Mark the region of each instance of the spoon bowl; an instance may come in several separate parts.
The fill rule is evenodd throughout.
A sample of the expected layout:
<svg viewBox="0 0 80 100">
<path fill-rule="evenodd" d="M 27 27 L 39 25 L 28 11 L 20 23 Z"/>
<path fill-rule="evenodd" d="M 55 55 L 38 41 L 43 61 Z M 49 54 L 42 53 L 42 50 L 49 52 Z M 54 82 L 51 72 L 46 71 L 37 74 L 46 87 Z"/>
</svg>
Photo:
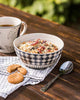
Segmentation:
<svg viewBox="0 0 80 100">
<path fill-rule="evenodd" d="M 73 63 L 71 61 L 67 61 L 63 63 L 60 67 L 59 72 L 63 74 L 69 74 L 73 69 Z"/>
</svg>

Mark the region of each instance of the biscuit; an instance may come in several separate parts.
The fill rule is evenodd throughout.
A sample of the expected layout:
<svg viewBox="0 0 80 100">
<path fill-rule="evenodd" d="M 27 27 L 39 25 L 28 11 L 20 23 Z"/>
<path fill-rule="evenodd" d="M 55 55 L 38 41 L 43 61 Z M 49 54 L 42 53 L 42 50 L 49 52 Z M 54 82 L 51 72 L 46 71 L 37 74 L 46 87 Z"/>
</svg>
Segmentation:
<svg viewBox="0 0 80 100">
<path fill-rule="evenodd" d="M 18 68 L 22 66 L 17 64 L 13 64 L 9 66 L 8 65 L 7 71 L 10 73 L 14 71 Z"/>
<path fill-rule="evenodd" d="M 27 71 L 25 68 L 21 67 L 16 69 L 21 73 L 21 74 L 26 75 Z"/>
<path fill-rule="evenodd" d="M 24 79 L 23 75 L 20 73 L 16 72 L 14 73 L 9 75 L 8 78 L 8 82 L 13 84 L 17 84 L 23 81 Z"/>
</svg>

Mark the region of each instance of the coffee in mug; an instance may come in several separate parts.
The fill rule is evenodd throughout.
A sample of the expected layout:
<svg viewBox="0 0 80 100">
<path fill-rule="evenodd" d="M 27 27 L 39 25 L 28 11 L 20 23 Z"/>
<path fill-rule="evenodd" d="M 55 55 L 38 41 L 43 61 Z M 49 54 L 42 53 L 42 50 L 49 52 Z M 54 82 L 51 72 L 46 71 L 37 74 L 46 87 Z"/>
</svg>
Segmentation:
<svg viewBox="0 0 80 100">
<path fill-rule="evenodd" d="M 10 27 L 15 25 L 10 25 L 6 24 L 8 25 L 0 25 L 0 27 Z"/>
<path fill-rule="evenodd" d="M 14 52 L 13 44 L 13 40 L 19 36 L 23 35 L 26 31 L 27 27 L 27 24 L 19 19 L 19 18 L 7 16 L 3 16 L 5 17 L 0 17 L 0 52 L 6 53 L 10 53 Z M 20 35 L 21 24 L 22 25 L 23 23 L 24 27 Z"/>
</svg>

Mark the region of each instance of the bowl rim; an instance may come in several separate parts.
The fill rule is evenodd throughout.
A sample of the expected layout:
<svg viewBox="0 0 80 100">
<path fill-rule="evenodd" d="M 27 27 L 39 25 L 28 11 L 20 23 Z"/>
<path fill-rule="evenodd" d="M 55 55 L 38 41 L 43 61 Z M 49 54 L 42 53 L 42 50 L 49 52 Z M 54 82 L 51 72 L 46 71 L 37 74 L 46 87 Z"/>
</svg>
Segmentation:
<svg viewBox="0 0 80 100">
<path fill-rule="evenodd" d="M 28 34 L 27 34 L 17 37 L 13 42 L 14 49 L 15 47 L 17 50 L 26 54 L 41 55 L 48 55 L 58 53 L 58 52 L 63 50 L 64 44 L 63 40 L 60 38 L 58 36 L 46 33 L 30 33 Z M 15 42 L 18 38 L 28 35 L 26 36 L 31 35 L 33 34 L 41 34 L 50 35 L 54 36 L 58 38 L 62 41 L 63 45 L 62 48 L 54 52 L 42 54 L 31 53 L 23 51 L 19 49 L 18 48 L 15 44 Z"/>
</svg>

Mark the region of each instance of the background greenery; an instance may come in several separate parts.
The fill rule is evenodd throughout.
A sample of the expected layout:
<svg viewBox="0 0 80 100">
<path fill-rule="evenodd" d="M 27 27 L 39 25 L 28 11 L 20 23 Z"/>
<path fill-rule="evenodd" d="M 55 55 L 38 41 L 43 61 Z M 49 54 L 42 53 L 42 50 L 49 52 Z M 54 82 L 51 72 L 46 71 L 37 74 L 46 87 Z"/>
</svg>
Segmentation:
<svg viewBox="0 0 80 100">
<path fill-rule="evenodd" d="M 76 26 L 77 21 L 79 24 L 80 16 L 80 0 L 0 0 L 0 3 L 13 7 L 15 7 L 23 11 L 30 13 L 34 15 L 37 15 L 43 18 L 53 21 L 55 21 L 61 24 L 69 25 L 69 26 L 74 24 L 74 22 Z"/>
</svg>

